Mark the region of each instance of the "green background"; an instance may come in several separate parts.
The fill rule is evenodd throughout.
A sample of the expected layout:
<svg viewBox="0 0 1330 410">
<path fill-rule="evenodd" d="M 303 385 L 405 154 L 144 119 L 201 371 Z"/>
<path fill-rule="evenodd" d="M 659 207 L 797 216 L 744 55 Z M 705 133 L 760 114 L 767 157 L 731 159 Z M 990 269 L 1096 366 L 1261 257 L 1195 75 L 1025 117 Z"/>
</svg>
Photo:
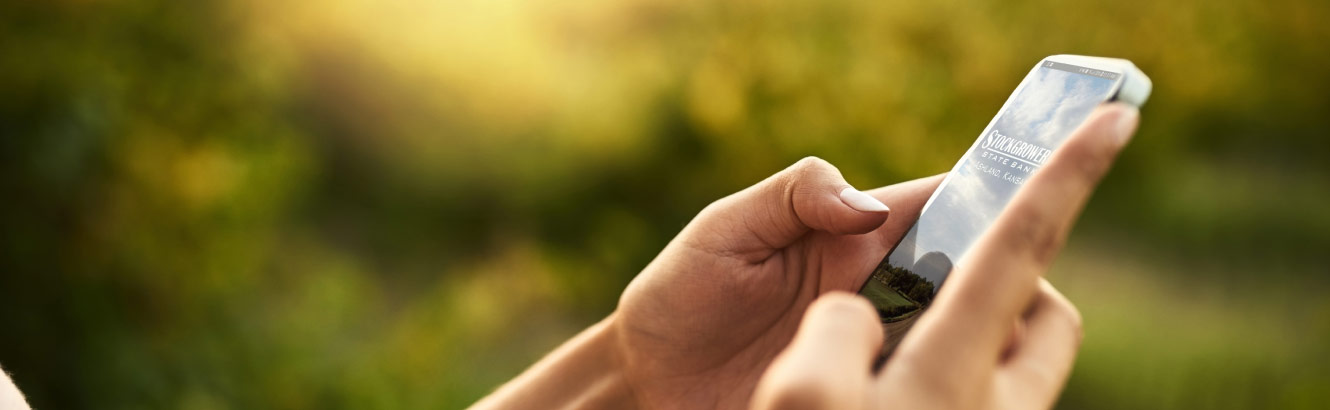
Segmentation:
<svg viewBox="0 0 1330 410">
<path fill-rule="evenodd" d="M 1094 198 L 1049 278 L 1077 303 L 1085 317 L 1086 339 L 1062 408 L 1318 408 L 1330 401 L 1330 282 L 1324 262 L 1330 243 L 1330 25 L 1330 2 L 1305 0 L 1006 2 L 821 0 L 728 1 L 616 0 L 294 1 L 4 1 L 0 18 L 0 362 L 37 408 L 458 408 L 478 399 L 580 329 L 609 313 L 626 283 L 707 203 L 759 180 L 804 156 L 817 155 L 840 167 L 850 182 L 863 189 L 946 171 L 973 140 L 1028 69 L 1044 55 L 1069 53 L 1130 58 L 1155 80 L 1140 132 Z"/>
</svg>

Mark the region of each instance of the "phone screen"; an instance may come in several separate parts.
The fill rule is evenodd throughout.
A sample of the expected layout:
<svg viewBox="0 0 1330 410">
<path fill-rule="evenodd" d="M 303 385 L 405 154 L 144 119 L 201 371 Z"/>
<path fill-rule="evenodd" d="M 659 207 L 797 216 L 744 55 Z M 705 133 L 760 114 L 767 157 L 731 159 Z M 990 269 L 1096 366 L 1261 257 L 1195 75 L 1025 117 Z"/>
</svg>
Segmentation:
<svg viewBox="0 0 1330 410">
<path fill-rule="evenodd" d="M 1120 74 L 1046 60 L 1033 70 L 925 205 L 916 223 L 878 265 L 860 292 L 876 306 L 887 335 L 882 354 L 889 354 L 930 303 L 957 261 L 961 261 L 969 247 L 993 222 L 1023 183 L 1050 158 L 1052 153 L 1088 116 L 1096 106 L 1112 97 Z"/>
</svg>

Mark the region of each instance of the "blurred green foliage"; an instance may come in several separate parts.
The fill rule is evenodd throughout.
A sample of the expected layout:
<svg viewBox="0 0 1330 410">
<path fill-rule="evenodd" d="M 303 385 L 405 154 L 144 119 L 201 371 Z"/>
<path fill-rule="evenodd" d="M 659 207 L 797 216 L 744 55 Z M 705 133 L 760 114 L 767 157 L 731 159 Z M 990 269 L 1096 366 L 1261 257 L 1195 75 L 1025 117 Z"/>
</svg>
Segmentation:
<svg viewBox="0 0 1330 410">
<path fill-rule="evenodd" d="M 1330 3 L 1308 0 L 1010 2 L 813 0 L 741 1 L 590 0 L 561 3 L 523 0 L 264 2 L 255 0 L 178 2 L 69 0 L 0 3 L 0 314 L 0 361 L 37 408 L 457 408 L 472 402 L 574 333 L 613 310 L 619 291 L 700 207 L 810 154 L 828 159 L 861 189 L 946 171 L 1031 66 L 1045 55 L 1067 53 L 1129 57 L 1155 80 L 1140 133 L 1091 204 L 1051 279 L 1082 307 L 1088 329 L 1082 356 L 1061 404 L 1069 408 L 1317 408 L 1330 400 L 1330 285 L 1323 262 L 1330 240 L 1330 75 Z"/>
</svg>

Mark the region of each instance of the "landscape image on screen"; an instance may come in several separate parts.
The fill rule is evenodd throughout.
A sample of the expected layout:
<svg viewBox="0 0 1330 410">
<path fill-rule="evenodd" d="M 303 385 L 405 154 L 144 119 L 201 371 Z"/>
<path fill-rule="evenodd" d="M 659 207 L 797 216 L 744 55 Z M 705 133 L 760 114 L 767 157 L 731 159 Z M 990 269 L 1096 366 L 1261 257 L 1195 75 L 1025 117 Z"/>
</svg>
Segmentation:
<svg viewBox="0 0 1330 410">
<path fill-rule="evenodd" d="M 1098 104 L 1111 96 L 1118 75 L 1065 64 L 1046 62 L 1034 71 L 1022 89 L 1008 101 L 1006 108 L 980 137 L 930 199 L 914 225 L 874 270 L 860 292 L 876 306 L 887 336 L 882 355 L 889 355 L 932 301 L 943 282 L 971 245 L 993 221 L 1022 185 Z"/>
</svg>

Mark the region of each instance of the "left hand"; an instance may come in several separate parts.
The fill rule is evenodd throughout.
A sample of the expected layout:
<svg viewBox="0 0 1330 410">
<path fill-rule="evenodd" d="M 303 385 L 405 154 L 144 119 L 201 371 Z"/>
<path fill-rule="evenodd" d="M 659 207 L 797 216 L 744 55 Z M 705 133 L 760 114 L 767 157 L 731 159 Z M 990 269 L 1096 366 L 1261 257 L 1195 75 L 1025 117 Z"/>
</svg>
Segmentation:
<svg viewBox="0 0 1330 410">
<path fill-rule="evenodd" d="M 849 186 L 836 168 L 821 159 L 808 157 L 763 181 L 706 207 L 628 287 L 608 325 L 615 332 L 622 375 L 638 402 L 648 407 L 699 408 L 745 408 L 759 378 L 776 355 L 790 342 L 808 305 L 818 296 L 831 291 L 857 291 L 880 260 L 918 217 L 919 210 L 941 180 L 940 176 L 911 181 L 862 193 Z"/>
</svg>

